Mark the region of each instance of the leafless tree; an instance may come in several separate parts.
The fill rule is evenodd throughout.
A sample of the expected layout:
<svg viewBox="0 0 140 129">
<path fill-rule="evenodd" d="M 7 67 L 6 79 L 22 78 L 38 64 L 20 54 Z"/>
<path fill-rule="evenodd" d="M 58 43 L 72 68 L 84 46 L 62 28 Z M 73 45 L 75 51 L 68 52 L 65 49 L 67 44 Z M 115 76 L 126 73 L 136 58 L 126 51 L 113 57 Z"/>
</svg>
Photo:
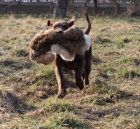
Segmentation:
<svg viewBox="0 0 140 129">
<path fill-rule="evenodd" d="M 93 0 L 94 8 L 93 13 L 94 11 L 94 15 L 97 15 L 97 5 L 98 1 L 97 0 Z"/>
<path fill-rule="evenodd" d="M 87 10 L 87 2 L 88 1 L 84 0 L 84 10 Z"/>
<path fill-rule="evenodd" d="M 67 8 L 68 6 L 68 1 L 70 0 L 57 0 L 55 4 L 54 15 L 54 17 L 64 18 L 66 15 Z"/>
<path fill-rule="evenodd" d="M 140 16 L 140 0 L 131 0 L 131 2 L 132 6 L 128 7 L 127 10 L 127 16 Z"/>
<path fill-rule="evenodd" d="M 138 6 L 140 4 L 140 0 L 131 0 L 134 5 L 134 6 Z"/>
<path fill-rule="evenodd" d="M 114 6 L 114 16 L 116 17 L 118 15 L 120 6 L 118 0 L 110 0 L 111 4 L 112 2 Z"/>
</svg>

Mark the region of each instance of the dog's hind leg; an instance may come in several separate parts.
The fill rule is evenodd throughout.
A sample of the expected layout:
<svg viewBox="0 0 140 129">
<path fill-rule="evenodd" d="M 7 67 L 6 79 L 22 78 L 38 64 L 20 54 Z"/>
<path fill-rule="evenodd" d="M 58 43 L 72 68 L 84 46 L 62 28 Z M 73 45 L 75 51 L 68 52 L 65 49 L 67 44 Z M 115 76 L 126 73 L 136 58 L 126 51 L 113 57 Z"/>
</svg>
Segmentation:
<svg viewBox="0 0 140 129">
<path fill-rule="evenodd" d="M 92 47 L 90 47 L 89 51 L 86 51 L 85 56 L 86 63 L 85 66 L 83 76 L 84 81 L 85 85 L 85 86 L 89 85 L 89 76 L 91 69 L 91 59 L 92 51 Z"/>
<path fill-rule="evenodd" d="M 85 66 L 85 60 L 84 56 L 79 55 L 81 56 L 80 57 L 77 61 L 79 65 L 78 64 L 78 68 L 77 66 L 74 71 L 75 71 L 75 78 L 76 84 L 79 88 L 81 91 L 84 87 L 84 85 L 82 76 L 83 70 Z"/>
</svg>

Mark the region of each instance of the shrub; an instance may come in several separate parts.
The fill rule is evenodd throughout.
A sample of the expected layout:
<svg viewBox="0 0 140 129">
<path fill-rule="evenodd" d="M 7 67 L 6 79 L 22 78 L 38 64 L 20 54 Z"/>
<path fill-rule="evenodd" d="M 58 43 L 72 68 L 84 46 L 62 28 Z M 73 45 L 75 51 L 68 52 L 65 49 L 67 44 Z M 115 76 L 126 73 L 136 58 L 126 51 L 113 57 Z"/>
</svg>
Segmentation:
<svg viewBox="0 0 140 129">
<path fill-rule="evenodd" d="M 140 5 L 138 6 L 131 6 L 127 8 L 126 15 L 127 16 L 135 17 L 140 16 Z"/>
</svg>

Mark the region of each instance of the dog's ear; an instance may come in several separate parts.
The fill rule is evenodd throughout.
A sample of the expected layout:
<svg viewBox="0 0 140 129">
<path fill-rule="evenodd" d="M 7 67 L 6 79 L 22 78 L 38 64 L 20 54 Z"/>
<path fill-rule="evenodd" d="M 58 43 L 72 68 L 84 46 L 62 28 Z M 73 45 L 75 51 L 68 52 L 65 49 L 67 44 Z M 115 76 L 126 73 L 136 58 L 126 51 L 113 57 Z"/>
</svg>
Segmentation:
<svg viewBox="0 0 140 129">
<path fill-rule="evenodd" d="M 47 23 L 47 25 L 52 27 L 54 23 L 54 21 L 50 19 L 49 19 Z"/>
<path fill-rule="evenodd" d="M 78 19 L 74 18 L 76 17 L 74 16 L 71 18 L 72 19 L 67 22 L 69 25 L 70 28 L 73 24 L 74 26 L 74 22 Z"/>
</svg>

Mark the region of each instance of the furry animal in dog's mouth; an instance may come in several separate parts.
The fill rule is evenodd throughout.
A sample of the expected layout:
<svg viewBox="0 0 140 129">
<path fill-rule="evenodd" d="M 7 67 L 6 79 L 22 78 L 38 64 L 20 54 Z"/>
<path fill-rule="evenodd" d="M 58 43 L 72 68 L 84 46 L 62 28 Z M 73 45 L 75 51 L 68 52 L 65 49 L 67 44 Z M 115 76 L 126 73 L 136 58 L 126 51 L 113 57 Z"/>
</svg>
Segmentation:
<svg viewBox="0 0 140 129">
<path fill-rule="evenodd" d="M 55 55 L 50 51 L 44 54 L 38 55 L 40 54 L 35 53 L 35 51 L 31 49 L 30 50 L 30 60 L 31 60 L 36 63 L 40 63 L 46 65 L 48 65 L 54 62 L 55 58 Z"/>
<path fill-rule="evenodd" d="M 62 42 L 58 41 L 56 42 L 60 44 L 55 44 L 51 45 L 51 48 L 49 44 L 49 42 L 44 48 L 36 49 L 34 49 L 38 47 L 36 46 L 35 45 L 38 44 L 35 40 L 35 44 L 34 46 L 31 47 L 30 52 L 30 59 L 35 62 L 40 63 L 47 65 L 51 63 L 52 63 L 55 58 L 54 56 L 56 56 L 53 54 L 59 54 L 63 60 L 69 61 L 73 61 L 75 57 L 76 53 L 75 51 L 73 52 L 68 51 L 66 48 L 65 49 L 66 45 L 67 44 L 61 45 L 59 45 L 65 42 Z M 84 51 L 88 51 L 91 45 L 91 42 L 89 36 L 86 34 L 84 34 L 84 38 L 85 42 L 84 46 L 80 47 L 80 44 L 79 47 L 81 48 L 77 49 L 78 52 L 78 49 L 80 53 L 83 54 L 86 52 Z M 50 31 L 53 35 L 54 31 L 53 34 L 50 30 L 46 32 L 43 32 L 37 35 L 38 36 L 42 35 L 40 34 L 45 34 L 49 33 L 50 34 L 49 31 Z M 71 45 L 67 43 L 72 43 L 69 41 L 65 41 L 68 45 Z M 47 52 L 45 52 L 49 50 L 49 49 L 52 51 Z M 65 32 L 68 33 L 70 34 L 70 32 Z M 74 44 L 73 42 L 72 46 Z M 60 35 L 59 33 L 58 35 Z M 76 43 L 78 43 L 77 41 Z M 64 45 L 65 47 L 63 47 Z M 65 35 L 66 37 L 66 34 Z"/>
<path fill-rule="evenodd" d="M 76 54 L 84 55 L 86 53 L 84 52 L 90 49 L 91 44 L 89 36 L 85 34 L 83 34 L 82 30 L 75 26 L 72 26 L 67 30 L 61 33 L 57 33 L 57 32 L 51 29 L 47 30 L 36 35 L 31 41 L 30 59 L 38 63 L 42 63 L 46 65 L 51 63 L 52 61 L 53 63 L 52 59 L 54 59 L 54 55 L 52 54 L 59 54 L 62 58 L 63 60 L 70 61 L 74 60 Z M 48 53 L 50 54 L 45 54 L 49 51 L 52 51 Z M 50 62 L 49 60 L 50 58 Z"/>
<path fill-rule="evenodd" d="M 41 54 L 43 54 L 49 51 L 50 51 L 51 47 L 51 45 L 55 44 L 59 44 L 61 45 L 69 51 L 69 52 L 74 53 L 81 54 L 82 56 L 85 52 L 84 48 L 85 42 L 84 35 L 82 31 L 82 30 L 75 26 L 70 27 L 68 30 L 67 30 L 62 33 L 58 33 L 55 31 L 51 29 L 50 30 L 46 30 L 46 31 L 38 35 L 31 40 L 31 42 L 30 46 L 32 50 L 36 51 Z"/>
<path fill-rule="evenodd" d="M 74 60 L 76 53 L 83 55 L 87 49 L 89 49 L 90 44 L 85 42 L 89 42 L 88 35 L 84 35 L 82 31 L 77 27 L 76 26 L 72 26 L 72 27 L 62 33 L 58 33 L 55 31 L 51 29 L 49 30 L 47 30 L 41 33 L 36 35 L 31 41 L 30 48 L 31 46 L 30 53 L 30 59 L 35 62 L 40 63 L 47 65 L 51 63 L 52 63 L 55 58 L 55 55 L 53 54 L 59 54 L 62 58 L 63 59 L 67 61 L 71 61 Z"/>
</svg>

